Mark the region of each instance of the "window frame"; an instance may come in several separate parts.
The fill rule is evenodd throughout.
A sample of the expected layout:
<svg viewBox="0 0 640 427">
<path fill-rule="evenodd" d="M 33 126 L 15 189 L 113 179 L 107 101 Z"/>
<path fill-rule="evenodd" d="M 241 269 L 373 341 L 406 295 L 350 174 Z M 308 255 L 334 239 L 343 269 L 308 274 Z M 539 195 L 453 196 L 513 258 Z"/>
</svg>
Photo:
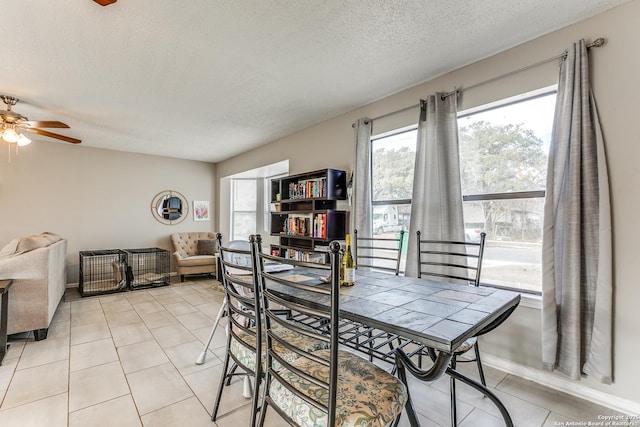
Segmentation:
<svg viewBox="0 0 640 427">
<path fill-rule="evenodd" d="M 486 112 L 516 104 L 533 100 L 553 94 L 557 94 L 557 84 L 528 92 L 471 108 L 462 111 L 457 114 L 457 121 L 475 114 Z M 499 192 L 463 195 L 463 202 L 468 201 L 510 200 L 530 198 L 545 198 L 545 190 L 531 190 L 529 191 Z M 458 129 L 460 128 L 458 123 Z"/>
<path fill-rule="evenodd" d="M 460 119 L 476 114 L 525 102 L 557 93 L 557 84 L 503 99 L 464 110 L 457 114 L 458 130 L 460 127 Z M 412 199 L 386 199 L 374 200 L 373 190 L 374 186 L 373 164 L 374 152 L 374 143 L 378 140 L 417 130 L 418 125 L 414 124 L 376 135 L 371 136 L 370 140 L 371 148 L 370 162 L 371 178 L 370 188 L 371 194 L 371 204 L 369 210 L 369 215 L 373 215 L 373 207 L 384 205 L 412 205 Z M 476 202 L 498 200 L 544 199 L 547 191 L 543 190 L 534 190 L 472 194 L 462 194 L 462 202 Z M 537 290 L 518 288 L 481 281 L 483 286 L 499 289 L 506 289 L 536 297 L 541 296 L 541 290 Z"/>
<path fill-rule="evenodd" d="M 263 178 L 263 186 L 264 190 L 262 195 L 263 199 L 263 228 L 265 235 L 269 235 L 271 231 L 271 205 L 273 202 L 271 199 L 271 183 L 272 179 L 276 179 L 283 178 L 290 174 L 287 172 L 283 172 L 278 174 L 267 176 Z"/>
<path fill-rule="evenodd" d="M 374 151 L 373 146 L 374 142 L 383 139 L 410 132 L 417 131 L 417 124 L 413 124 L 405 127 L 399 128 L 394 130 L 371 136 L 370 139 L 371 148 L 370 152 L 369 167 L 372 172 L 371 177 L 372 182 L 370 186 L 371 194 L 371 206 L 390 205 L 402 205 L 406 204 L 411 205 L 412 200 L 411 198 L 399 199 L 388 199 L 374 200 L 373 193 L 373 157 Z"/>
<path fill-rule="evenodd" d="M 239 240 L 237 235 L 235 237 L 235 217 L 237 213 L 246 214 L 253 214 L 256 227 L 256 232 L 258 228 L 258 209 L 260 197 L 259 191 L 258 178 L 231 178 L 231 192 L 230 215 L 230 240 Z M 235 210 L 236 190 L 236 181 L 252 181 L 255 183 L 256 191 L 256 203 L 253 210 Z"/>
</svg>

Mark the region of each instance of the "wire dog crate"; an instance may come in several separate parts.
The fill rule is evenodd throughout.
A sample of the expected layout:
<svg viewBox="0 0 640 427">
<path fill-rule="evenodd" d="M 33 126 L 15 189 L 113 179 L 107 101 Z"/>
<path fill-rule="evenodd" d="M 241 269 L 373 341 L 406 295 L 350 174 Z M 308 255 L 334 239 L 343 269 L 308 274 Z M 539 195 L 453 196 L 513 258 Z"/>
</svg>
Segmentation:
<svg viewBox="0 0 640 427">
<path fill-rule="evenodd" d="M 136 289 L 150 287 L 164 286 L 170 284 L 170 260 L 169 251 L 158 248 L 144 248 L 140 249 L 126 249 L 128 267 L 127 273 L 130 289 Z"/>
<path fill-rule="evenodd" d="M 127 255 L 124 251 L 118 249 L 106 250 L 79 251 L 79 290 L 82 297 L 86 296 L 125 291 L 127 290 Z"/>
</svg>

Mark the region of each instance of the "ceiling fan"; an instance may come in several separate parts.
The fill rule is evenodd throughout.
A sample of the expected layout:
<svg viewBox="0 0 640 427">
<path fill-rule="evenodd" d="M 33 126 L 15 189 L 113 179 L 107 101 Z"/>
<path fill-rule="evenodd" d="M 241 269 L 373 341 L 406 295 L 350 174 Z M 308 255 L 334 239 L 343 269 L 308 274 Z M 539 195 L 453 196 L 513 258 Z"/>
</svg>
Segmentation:
<svg viewBox="0 0 640 427">
<path fill-rule="evenodd" d="M 42 128 L 69 128 L 69 126 L 59 121 L 31 121 L 16 112 L 12 111 L 12 107 L 18 102 L 18 98 L 8 95 L 0 95 L 0 99 L 6 104 L 7 110 L 0 110 L 0 138 L 9 143 L 16 143 L 19 145 L 26 145 L 31 142 L 23 133 L 28 132 L 57 139 L 75 144 L 81 143 L 81 140 L 41 129 Z"/>
</svg>

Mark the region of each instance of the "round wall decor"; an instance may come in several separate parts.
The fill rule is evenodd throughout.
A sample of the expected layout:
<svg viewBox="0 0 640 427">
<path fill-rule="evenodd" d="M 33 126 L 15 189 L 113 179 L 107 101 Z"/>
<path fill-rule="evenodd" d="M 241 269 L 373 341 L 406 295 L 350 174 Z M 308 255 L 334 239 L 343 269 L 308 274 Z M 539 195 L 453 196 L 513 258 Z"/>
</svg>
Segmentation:
<svg viewBox="0 0 640 427">
<path fill-rule="evenodd" d="M 187 200 L 181 193 L 173 190 L 167 190 L 159 193 L 154 197 L 151 203 L 151 211 L 155 219 L 164 224 L 169 225 L 177 224 L 183 221 L 187 216 L 189 208 Z"/>
</svg>

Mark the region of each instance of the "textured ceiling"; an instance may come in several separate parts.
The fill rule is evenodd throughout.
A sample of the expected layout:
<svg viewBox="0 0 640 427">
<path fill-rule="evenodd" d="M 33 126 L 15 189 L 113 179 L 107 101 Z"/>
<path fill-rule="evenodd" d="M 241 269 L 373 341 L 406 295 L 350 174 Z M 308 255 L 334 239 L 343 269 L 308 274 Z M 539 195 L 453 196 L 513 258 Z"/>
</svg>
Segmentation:
<svg viewBox="0 0 640 427">
<path fill-rule="evenodd" d="M 401 0 L 278 0 L 195 0 L 183 1 L 121 0 L 104 8 L 90 0 L 15 0 L 2 2 L 0 92 L 22 98 L 14 110 L 32 120 L 62 120 L 72 127 L 63 133 L 83 140 L 85 146 L 215 162 L 284 136 L 583 19 L 625 2 L 627 0 L 463 0 L 457 1 Z"/>
</svg>

